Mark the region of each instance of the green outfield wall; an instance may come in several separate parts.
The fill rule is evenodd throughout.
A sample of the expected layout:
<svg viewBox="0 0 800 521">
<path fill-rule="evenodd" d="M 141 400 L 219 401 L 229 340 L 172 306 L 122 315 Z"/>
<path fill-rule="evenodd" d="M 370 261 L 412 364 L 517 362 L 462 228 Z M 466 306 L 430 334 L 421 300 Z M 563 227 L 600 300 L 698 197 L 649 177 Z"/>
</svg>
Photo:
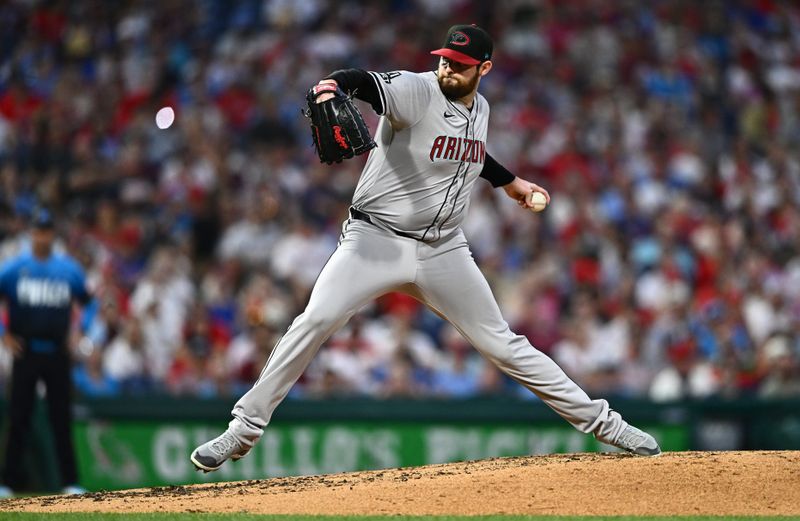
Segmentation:
<svg viewBox="0 0 800 521">
<path fill-rule="evenodd" d="M 224 466 L 218 472 L 208 475 L 195 472 L 187 456 L 195 446 L 217 435 L 221 430 L 219 424 L 194 423 L 114 422 L 90 421 L 76 428 L 82 485 L 90 489 L 111 489 L 147 486 L 253 479 L 278 476 L 319 474 L 366 469 L 376 469 L 478 459 L 494 456 L 511 456 L 542 453 L 611 450 L 590 437 L 562 425 L 523 426 L 479 425 L 472 426 L 442 423 L 348 422 L 323 422 L 291 424 L 276 421 L 246 458 Z M 688 447 L 686 429 L 679 426 L 652 427 L 653 432 L 668 450 L 679 450 Z"/>
<path fill-rule="evenodd" d="M 608 451 L 613 449 L 577 432 L 540 402 L 497 399 L 455 401 L 365 400 L 286 401 L 280 406 L 264 437 L 247 458 L 224 466 L 219 472 L 206 475 L 195 472 L 187 457 L 193 448 L 224 430 L 234 400 L 186 400 L 164 397 L 81 401 L 76 405 L 75 438 L 82 486 L 92 490 L 113 489 L 314 474 L 449 462 L 494 457 L 563 452 Z M 654 433 L 665 450 L 800 449 L 800 401 L 763 402 L 757 401 L 722 402 L 716 401 L 656 405 L 645 401 L 613 400 L 613 406 L 632 422 Z M 40 407 L 33 427 L 28 461 L 32 470 L 29 488 L 36 490 L 53 490 L 57 487 L 49 431 Z"/>
</svg>

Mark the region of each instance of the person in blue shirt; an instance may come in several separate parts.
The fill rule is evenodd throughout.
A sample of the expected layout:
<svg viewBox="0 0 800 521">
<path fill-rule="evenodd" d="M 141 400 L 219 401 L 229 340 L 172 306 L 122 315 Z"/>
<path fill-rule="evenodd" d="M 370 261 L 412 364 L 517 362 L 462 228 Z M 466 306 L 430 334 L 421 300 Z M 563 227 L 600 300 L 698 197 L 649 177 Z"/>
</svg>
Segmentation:
<svg viewBox="0 0 800 521">
<path fill-rule="evenodd" d="M 73 302 L 86 304 L 90 299 L 83 272 L 77 262 L 67 255 L 54 252 L 55 228 L 51 212 L 39 207 L 33 214 L 30 249 L 7 261 L 0 268 L 0 298 L 5 301 L 7 312 L 7 325 L 0 324 L 2 343 L 14 356 L 8 403 L 8 419 L 4 466 L 0 495 L 10 495 L 11 489 L 22 483 L 24 469 L 23 446 L 30 437 L 29 431 L 35 402 L 37 382 L 42 381 L 45 385 L 49 418 L 54 438 L 63 493 L 73 493 L 79 490 L 71 428 L 71 365 L 68 342 Z"/>
</svg>

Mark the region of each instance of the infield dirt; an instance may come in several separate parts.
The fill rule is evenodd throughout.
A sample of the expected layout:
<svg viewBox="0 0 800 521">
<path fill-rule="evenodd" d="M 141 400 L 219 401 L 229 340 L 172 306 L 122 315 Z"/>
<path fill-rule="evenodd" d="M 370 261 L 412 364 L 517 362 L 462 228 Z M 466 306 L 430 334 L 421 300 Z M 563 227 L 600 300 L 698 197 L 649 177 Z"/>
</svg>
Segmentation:
<svg viewBox="0 0 800 521">
<path fill-rule="evenodd" d="M 49 496 L 0 501 L 0 511 L 79 512 L 181 512 L 350 515 L 359 514 L 441 515 L 500 514 L 577 515 L 800 515 L 800 451 L 774 451 L 770 452 L 696 452 L 668 453 L 656 458 L 642 458 L 619 454 L 578 454 L 504 458 L 411 468 L 187 486 L 164 487 L 113 492 L 98 492 L 75 496 Z"/>
</svg>

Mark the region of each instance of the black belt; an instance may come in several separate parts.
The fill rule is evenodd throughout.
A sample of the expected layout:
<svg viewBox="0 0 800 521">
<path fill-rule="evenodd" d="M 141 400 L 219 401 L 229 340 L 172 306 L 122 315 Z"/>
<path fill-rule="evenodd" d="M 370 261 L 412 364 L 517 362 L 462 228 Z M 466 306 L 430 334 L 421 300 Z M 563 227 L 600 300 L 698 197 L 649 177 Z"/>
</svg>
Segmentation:
<svg viewBox="0 0 800 521">
<path fill-rule="evenodd" d="M 353 207 L 350 207 L 350 212 L 351 218 L 365 222 L 376 226 L 369 215 Z M 399 236 L 416 240 L 420 240 L 418 238 L 406 233 L 400 231 L 394 230 L 389 230 Z"/>
</svg>

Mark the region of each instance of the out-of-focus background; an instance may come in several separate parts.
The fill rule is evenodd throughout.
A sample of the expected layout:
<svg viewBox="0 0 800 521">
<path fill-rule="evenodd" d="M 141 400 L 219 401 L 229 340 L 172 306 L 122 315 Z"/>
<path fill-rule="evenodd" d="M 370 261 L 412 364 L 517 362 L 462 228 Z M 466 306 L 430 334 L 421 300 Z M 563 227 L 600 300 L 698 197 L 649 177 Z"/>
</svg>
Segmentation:
<svg viewBox="0 0 800 521">
<path fill-rule="evenodd" d="M 305 303 L 318 272 L 334 248 L 364 157 L 331 167 L 318 163 L 301 109 L 306 89 L 337 68 L 430 70 L 450 24 L 477 22 L 495 37 L 494 68 L 480 85 L 492 108 L 488 149 L 505 167 L 549 189 L 553 204 L 538 216 L 520 210 L 504 193 L 479 180 L 464 230 L 512 328 L 555 359 L 590 395 L 606 397 L 629 418 L 653 430 L 667 449 L 799 448 L 800 438 L 800 4 L 776 0 L 703 1 L 405 0 L 378 2 L 332 0 L 62 1 L 12 0 L 0 4 L 0 260 L 26 248 L 28 215 L 40 203 L 54 210 L 63 248 L 81 260 L 97 300 L 88 313 L 76 313 L 73 343 L 80 483 L 94 489 L 197 481 L 187 457 L 193 446 L 224 429 L 230 407 L 257 377 L 274 344 Z M 251 456 L 212 477 L 234 479 L 404 465 L 534 452 L 609 450 L 571 428 L 480 356 L 447 324 L 406 296 L 388 295 L 371 304 L 328 341 L 276 414 L 274 425 Z M 47 430 L 40 414 L 32 435 L 40 449 L 31 458 L 49 458 Z M 153 118 L 163 105 L 175 109 L 175 124 L 161 131 Z M 53 483 L 46 463 L 31 478 L 31 489 L 47 489 Z M 364 104 L 364 113 L 373 130 L 378 117 Z M 8 375 L 11 357 L 2 350 L 2 374 Z"/>
</svg>

